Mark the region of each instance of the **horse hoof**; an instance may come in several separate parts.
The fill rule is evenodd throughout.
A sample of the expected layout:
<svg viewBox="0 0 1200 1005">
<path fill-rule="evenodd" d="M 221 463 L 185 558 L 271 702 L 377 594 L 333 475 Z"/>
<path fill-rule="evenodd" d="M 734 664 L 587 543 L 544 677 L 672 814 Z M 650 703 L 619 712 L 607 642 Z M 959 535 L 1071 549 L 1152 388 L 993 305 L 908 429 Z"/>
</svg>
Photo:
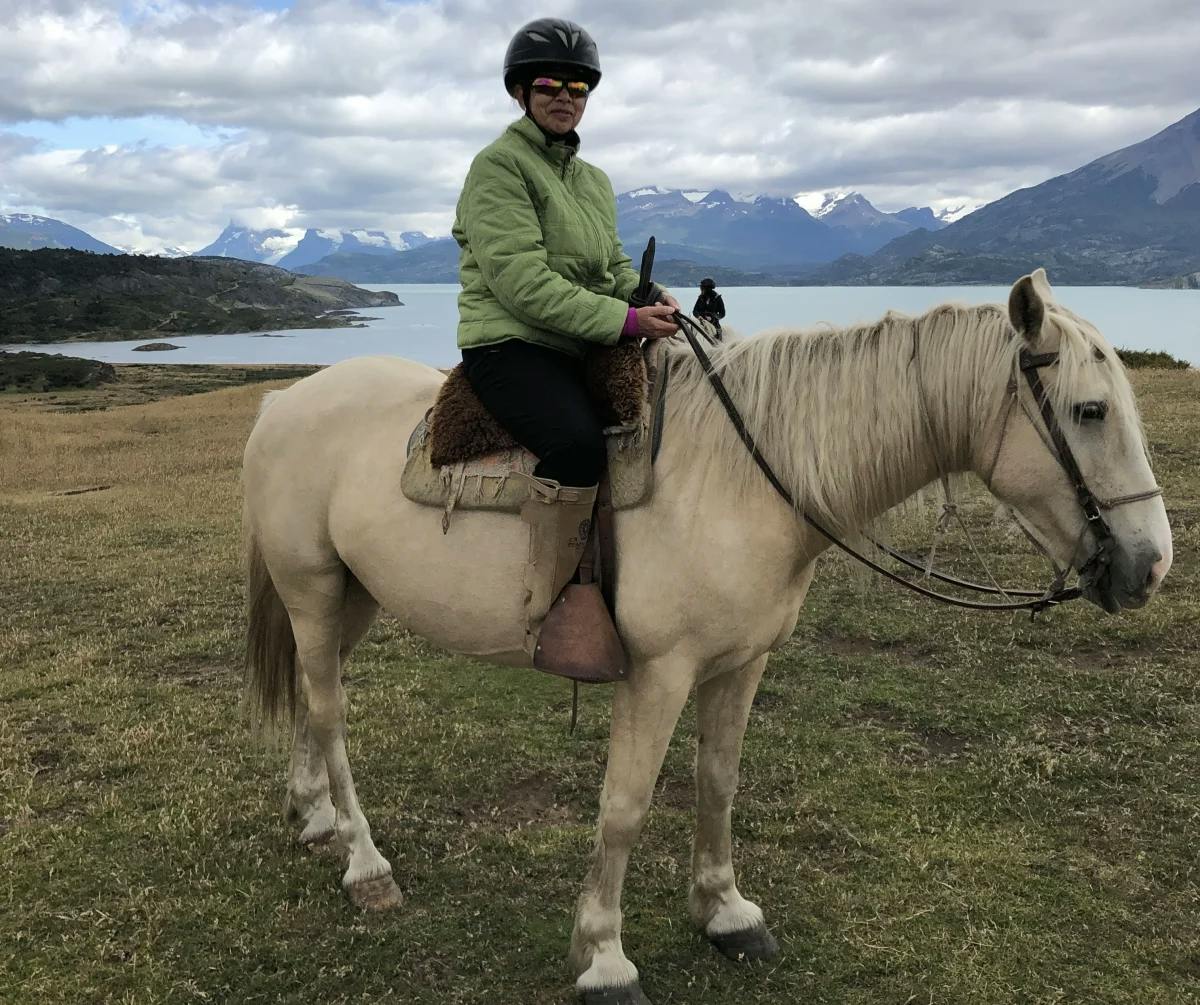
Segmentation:
<svg viewBox="0 0 1200 1005">
<path fill-rule="evenodd" d="M 709 941 L 726 957 L 736 962 L 755 962 L 773 960 L 779 953 L 779 946 L 777 941 L 764 923 L 754 928 L 709 936 Z"/>
<path fill-rule="evenodd" d="M 387 874 L 373 879 L 359 881 L 348 887 L 348 893 L 353 904 L 361 910 L 374 912 L 392 910 L 400 907 L 403 902 L 403 895 L 391 875 Z"/>
<path fill-rule="evenodd" d="M 583 1005 L 651 1005 L 642 991 L 639 984 L 635 983 L 626 986 L 614 988 L 581 992 L 580 999 Z"/>
</svg>

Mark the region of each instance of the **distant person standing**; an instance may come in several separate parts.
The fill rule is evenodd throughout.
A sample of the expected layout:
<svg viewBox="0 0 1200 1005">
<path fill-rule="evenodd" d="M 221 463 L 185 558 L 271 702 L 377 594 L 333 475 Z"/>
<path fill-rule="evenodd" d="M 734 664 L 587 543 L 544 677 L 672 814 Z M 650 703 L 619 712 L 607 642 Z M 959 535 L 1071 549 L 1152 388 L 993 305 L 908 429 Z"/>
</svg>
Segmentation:
<svg viewBox="0 0 1200 1005">
<path fill-rule="evenodd" d="M 711 278 L 703 278 L 700 284 L 700 293 L 693 310 L 693 314 L 696 318 L 708 322 L 715 328 L 718 339 L 721 334 L 721 319 L 725 318 L 726 312 L 722 297 L 716 292 L 715 281 Z"/>
</svg>

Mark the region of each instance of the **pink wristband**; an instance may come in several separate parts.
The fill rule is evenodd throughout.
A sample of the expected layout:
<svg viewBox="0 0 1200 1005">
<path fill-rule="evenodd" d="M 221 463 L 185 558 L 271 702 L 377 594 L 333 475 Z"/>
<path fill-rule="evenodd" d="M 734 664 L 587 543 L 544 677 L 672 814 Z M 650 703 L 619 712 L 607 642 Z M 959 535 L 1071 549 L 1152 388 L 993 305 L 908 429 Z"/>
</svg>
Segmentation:
<svg viewBox="0 0 1200 1005">
<path fill-rule="evenodd" d="M 636 308 L 630 307 L 627 314 L 621 333 L 621 337 L 628 338 L 636 337 L 638 330 L 638 320 Z"/>
</svg>

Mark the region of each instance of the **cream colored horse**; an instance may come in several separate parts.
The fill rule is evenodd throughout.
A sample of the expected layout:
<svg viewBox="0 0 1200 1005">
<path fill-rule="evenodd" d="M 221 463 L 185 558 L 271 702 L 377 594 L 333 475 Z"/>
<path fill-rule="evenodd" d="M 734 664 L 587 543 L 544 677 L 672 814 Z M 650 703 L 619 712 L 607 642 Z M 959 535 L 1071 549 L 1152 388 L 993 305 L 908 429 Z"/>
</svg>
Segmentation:
<svg viewBox="0 0 1200 1005">
<path fill-rule="evenodd" d="M 441 511 L 412 504 L 399 493 L 404 438 L 431 403 L 443 376 L 428 367 L 390 357 L 342 362 L 269 396 L 245 449 L 244 480 L 251 610 L 248 680 L 251 698 L 266 716 L 295 704 L 295 730 L 286 801 L 305 845 L 333 840 L 349 859 L 342 883 L 359 906 L 396 907 L 402 900 L 358 802 L 347 756 L 341 666 L 382 605 L 413 632 L 450 651 L 521 662 L 522 580 L 528 529 L 515 515 L 459 511 L 447 536 L 440 531 Z M 791 636 L 825 541 L 776 495 L 746 453 L 689 351 L 675 350 L 668 412 L 653 496 L 643 507 L 617 514 L 617 623 L 632 660 L 629 680 L 614 687 L 610 749 L 592 865 L 579 900 L 570 956 L 585 1002 L 642 1002 L 637 970 L 622 950 L 620 905 L 623 880 L 676 719 L 691 693 L 696 694 L 699 743 L 696 765 L 697 814 L 689 904 L 692 922 L 727 953 L 760 959 L 776 950 L 760 909 L 738 891 L 731 854 L 730 815 L 746 718 L 769 652 Z M 1082 564 L 1093 546 L 1071 486 L 1047 444 L 1028 388 L 1013 380 L 1018 349 L 1059 352 L 1059 363 L 1042 371 L 1051 399 L 1092 490 L 1109 499 L 1141 492 L 1154 484 L 1135 404 L 1124 369 L 1094 327 L 1057 305 L 1041 270 L 1017 283 L 1009 308 L 943 306 L 915 319 L 891 313 L 877 324 L 840 331 L 780 332 L 720 347 L 714 357 L 766 456 L 805 511 L 844 531 L 862 526 L 933 480 L 939 470 L 977 473 L 1059 563 Z M 1087 585 L 1088 597 L 1112 610 L 1145 604 L 1170 567 L 1171 539 L 1163 501 L 1153 497 L 1105 513 L 1118 544 L 1108 575 Z M 1107 401 L 1107 417 L 1082 420 L 1071 422 L 1074 404 Z"/>
</svg>

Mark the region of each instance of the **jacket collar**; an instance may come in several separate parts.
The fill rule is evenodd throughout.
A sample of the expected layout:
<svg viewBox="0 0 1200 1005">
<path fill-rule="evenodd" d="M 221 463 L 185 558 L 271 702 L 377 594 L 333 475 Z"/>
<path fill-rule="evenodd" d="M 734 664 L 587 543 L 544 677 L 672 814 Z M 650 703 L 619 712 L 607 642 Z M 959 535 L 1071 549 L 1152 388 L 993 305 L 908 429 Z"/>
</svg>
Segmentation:
<svg viewBox="0 0 1200 1005">
<path fill-rule="evenodd" d="M 570 131 L 559 141 L 550 141 L 538 125 L 529 116 L 524 116 L 508 126 L 508 131 L 520 136 L 543 154 L 548 160 L 557 165 L 562 163 L 577 154 L 580 143 L 580 138 L 575 130 Z"/>
</svg>

